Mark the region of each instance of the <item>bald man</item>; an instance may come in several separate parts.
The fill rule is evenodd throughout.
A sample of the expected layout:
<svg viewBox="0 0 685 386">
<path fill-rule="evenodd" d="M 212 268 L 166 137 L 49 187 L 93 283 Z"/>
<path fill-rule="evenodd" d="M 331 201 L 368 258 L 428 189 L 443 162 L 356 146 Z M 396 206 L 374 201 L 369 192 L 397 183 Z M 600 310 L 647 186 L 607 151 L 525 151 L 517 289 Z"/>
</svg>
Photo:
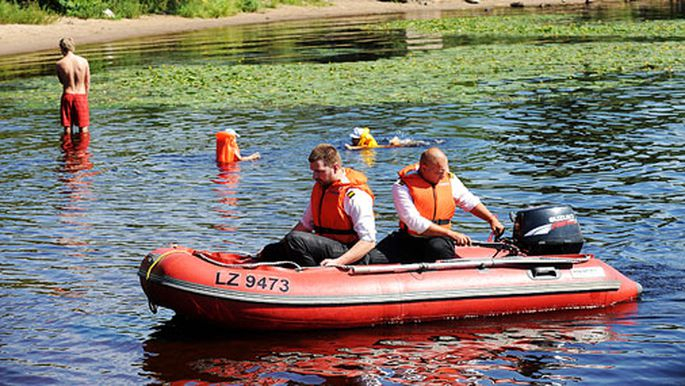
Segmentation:
<svg viewBox="0 0 685 386">
<path fill-rule="evenodd" d="M 419 163 L 407 166 L 399 172 L 399 178 L 392 188 L 394 204 L 400 219 L 400 229 L 392 233 L 379 243 L 377 249 L 393 262 L 407 263 L 418 262 L 431 262 L 455 257 L 454 247 L 470 245 L 472 240 L 466 235 L 452 230 L 451 221 L 457 206 L 487 222 L 494 233 L 498 235 L 503 233 L 504 227 L 476 196 L 472 194 L 456 176 L 449 172 L 448 158 L 439 148 L 433 147 L 422 153 Z"/>
</svg>

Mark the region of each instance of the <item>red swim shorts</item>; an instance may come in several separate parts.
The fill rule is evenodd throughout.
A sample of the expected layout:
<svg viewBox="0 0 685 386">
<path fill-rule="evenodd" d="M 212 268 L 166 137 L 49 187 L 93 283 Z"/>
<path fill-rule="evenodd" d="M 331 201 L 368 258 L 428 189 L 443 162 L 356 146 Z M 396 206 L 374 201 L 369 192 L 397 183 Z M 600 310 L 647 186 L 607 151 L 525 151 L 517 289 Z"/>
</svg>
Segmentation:
<svg viewBox="0 0 685 386">
<path fill-rule="evenodd" d="M 89 127 L 89 117 L 88 94 L 63 94 L 61 100 L 61 122 L 63 127 L 70 127 L 74 124 L 80 128 Z"/>
</svg>

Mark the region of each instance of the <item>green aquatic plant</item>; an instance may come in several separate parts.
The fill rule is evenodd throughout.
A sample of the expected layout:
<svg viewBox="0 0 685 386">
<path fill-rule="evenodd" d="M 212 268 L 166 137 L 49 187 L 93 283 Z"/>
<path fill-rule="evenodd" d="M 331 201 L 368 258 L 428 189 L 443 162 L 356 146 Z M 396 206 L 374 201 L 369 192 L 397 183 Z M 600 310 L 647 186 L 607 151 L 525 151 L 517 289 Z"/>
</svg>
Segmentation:
<svg viewBox="0 0 685 386">
<path fill-rule="evenodd" d="M 680 20 L 655 20 L 643 21 L 627 19 L 611 20 L 589 19 L 577 14 L 529 14 L 524 15 L 465 17 L 437 19 L 398 20 L 371 27 L 381 29 L 404 29 L 417 32 L 439 34 L 445 36 L 466 36 L 484 41 L 503 41 L 512 40 L 525 41 L 535 40 L 556 42 L 577 38 L 587 41 L 592 40 L 638 40 L 656 39 L 661 41 L 677 38 L 685 38 L 685 31 Z"/>
<path fill-rule="evenodd" d="M 465 103 L 481 100 L 512 100 L 526 97 L 540 90 L 546 95 L 577 89 L 597 89 L 632 82 L 635 77 L 620 75 L 647 72 L 673 73 L 685 70 L 685 45 L 680 37 L 685 26 L 683 19 L 635 23 L 619 23 L 615 30 L 625 30 L 626 39 L 565 41 L 549 38 L 543 45 L 536 41 L 492 42 L 485 44 L 458 45 L 451 48 L 365 62 L 264 64 L 150 66 L 146 68 L 120 68 L 101 73 L 94 73 L 91 104 L 94 108 L 124 108 L 155 105 L 173 108 L 204 108 L 232 106 L 258 108 L 288 107 L 312 105 L 337 106 L 370 105 L 390 103 L 426 104 Z M 10 98 L 8 91 L 21 86 L 21 92 L 11 94 L 12 103 L 30 107 L 45 107 L 58 97 L 53 78 L 37 78 L 0 88 L 0 99 Z M 532 35 L 531 30 L 539 30 L 551 19 L 528 15 L 521 20 L 530 20 L 529 27 L 519 21 L 510 34 L 512 38 Z M 656 29 L 673 31 L 653 40 L 650 26 Z M 509 18 L 502 18 L 501 23 L 510 24 Z"/>
</svg>

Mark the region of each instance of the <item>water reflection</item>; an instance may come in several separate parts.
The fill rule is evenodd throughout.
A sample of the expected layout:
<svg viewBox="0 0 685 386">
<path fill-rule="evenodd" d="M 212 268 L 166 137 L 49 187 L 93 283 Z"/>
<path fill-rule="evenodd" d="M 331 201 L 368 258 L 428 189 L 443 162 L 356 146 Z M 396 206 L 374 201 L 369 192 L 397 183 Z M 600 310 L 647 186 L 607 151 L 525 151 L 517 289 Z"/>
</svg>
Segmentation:
<svg viewBox="0 0 685 386">
<path fill-rule="evenodd" d="M 60 138 L 60 146 L 64 154 L 65 167 L 67 171 L 80 170 L 80 165 L 85 163 L 75 160 L 81 157 L 86 156 L 88 148 L 90 144 L 91 137 L 90 132 L 82 132 L 78 132 L 69 134 L 63 133 Z M 77 166 L 74 168 L 70 167 L 72 166 Z"/>
<path fill-rule="evenodd" d="M 93 164 L 90 159 L 91 155 L 88 149 L 90 141 L 90 133 L 80 133 L 72 136 L 68 134 L 61 136 L 61 148 L 63 152 L 61 163 L 58 170 L 59 174 L 58 180 L 63 184 L 62 194 L 68 198 L 68 203 L 61 208 L 61 215 L 64 222 L 70 222 L 65 219 L 83 216 L 84 206 L 82 206 L 83 202 L 92 199 L 92 194 L 91 187 L 92 183 L 91 178 L 96 173 L 88 172 L 93 168 Z"/>
<path fill-rule="evenodd" d="M 363 162 L 369 167 L 373 167 L 376 161 L 376 154 L 374 149 L 363 149 L 361 150 L 360 151 L 360 156 Z"/>
<path fill-rule="evenodd" d="M 212 382 L 236 382 L 244 384 L 281 384 L 287 382 L 307 384 L 339 383 L 368 384 L 450 384 L 460 382 L 525 383 L 536 381 L 545 383 L 582 381 L 582 372 L 606 369 L 611 366 L 584 365 L 583 356 L 601 357 L 612 352 L 612 344 L 628 338 L 615 330 L 615 326 L 627 323 L 637 310 L 636 302 L 600 311 L 579 311 L 485 319 L 340 331 L 326 331 L 299 333 L 233 333 L 201 327 L 175 319 L 164 324 L 144 344 L 146 355 L 144 369 L 161 382 L 202 380 Z M 574 369 L 573 375 L 565 375 L 564 369 Z"/>
<path fill-rule="evenodd" d="M 221 219 L 225 219 L 229 223 L 225 224 L 215 224 L 213 229 L 229 232 L 236 232 L 238 228 L 234 225 L 237 219 L 238 195 L 238 186 L 240 179 L 240 162 L 233 162 L 229 163 L 216 163 L 219 170 L 216 178 L 211 181 L 219 185 L 214 190 L 219 198 L 217 202 L 221 205 L 215 209 Z"/>
<path fill-rule="evenodd" d="M 266 25 L 250 25 L 229 27 L 90 45 L 79 46 L 79 53 L 88 58 L 94 73 L 105 72 L 115 67 L 158 65 L 165 64 L 214 63 L 218 65 L 299 62 L 308 61 L 324 63 L 334 62 L 369 61 L 396 56 L 403 56 L 414 50 L 433 50 L 475 44 L 516 43 L 505 36 L 493 35 L 479 40 L 468 36 L 417 33 L 413 31 L 368 28 L 370 25 L 403 17 L 402 15 L 382 15 L 342 19 L 327 19 L 283 22 Z M 567 12 L 573 12 L 585 19 L 626 19 L 641 20 L 685 17 L 685 12 L 682 1 L 672 1 L 667 4 L 660 1 L 634 2 L 597 4 L 590 7 L 578 6 L 567 6 L 562 9 Z M 39 75 L 53 75 L 54 63 L 60 56 L 56 49 L 43 52 L 0 57 L 0 80 Z M 415 12 L 405 17 L 414 19 L 482 15 L 482 10 Z M 546 12 L 540 9 L 515 10 L 507 8 L 496 8 L 487 14 L 498 15 L 527 12 Z M 615 38 L 607 36 L 598 38 L 604 41 Z M 550 8 L 547 12 L 559 12 L 558 8 Z"/>
<path fill-rule="evenodd" d="M 79 46 L 79 53 L 89 59 L 93 73 L 104 72 L 115 67 L 201 63 L 214 63 L 218 65 L 243 64 L 278 63 L 310 61 L 323 63 L 374 60 L 381 58 L 407 54 L 402 31 L 382 31 L 365 28 L 369 25 L 384 20 L 389 20 L 398 16 L 374 16 L 349 19 L 328 19 L 286 22 L 274 24 L 237 26 L 150 37 L 92 45 Z M 59 52 L 53 51 L 9 56 L 0 58 L 0 79 L 9 79 L 26 76 L 49 75 L 54 73 L 54 62 L 59 58 Z"/>
<path fill-rule="evenodd" d="M 504 150 L 503 155 L 511 161 L 523 162 L 525 166 L 511 172 L 512 175 L 526 175 L 536 180 L 555 180 L 556 184 L 547 187 L 550 193 L 583 193 L 597 195 L 610 195 L 619 190 L 630 196 L 636 195 L 653 194 L 653 199 L 670 201 L 680 194 L 672 188 L 672 176 L 678 166 L 667 160 L 685 158 L 682 136 L 682 113 L 670 106 L 679 105 L 685 100 L 684 91 L 676 90 L 665 93 L 657 91 L 658 85 L 667 87 L 670 82 L 682 83 L 684 78 L 661 74 L 652 74 L 638 80 L 638 85 L 632 84 L 603 92 L 601 103 L 583 92 L 556 93 L 552 96 L 545 97 L 546 105 L 507 105 L 501 110 L 510 127 L 496 133 Z M 583 175 L 607 176 L 606 180 L 600 179 L 584 184 L 574 183 Z M 641 99 L 640 94 L 647 92 L 653 96 L 648 100 Z"/>
<path fill-rule="evenodd" d="M 137 109 L 99 110 L 92 145 L 59 153 L 53 109 L 32 110 L 10 103 L 0 106 L 0 171 L 4 180 L 0 185 L 0 310 L 0 372 L 7 384 L 70 383 L 139 384 L 197 380 L 248 384 L 273 382 L 346 384 L 457 383 L 595 384 L 605 382 L 678 384 L 683 378 L 684 237 L 685 75 L 638 73 L 606 76 L 587 76 L 578 88 L 564 88 L 563 80 L 533 79 L 528 93 L 490 101 L 456 105 L 303 106 L 296 109 L 183 109 L 161 106 Z M 208 250 L 254 250 L 283 236 L 301 214 L 312 184 L 305 157 L 318 142 L 332 141 L 342 148 L 350 128 L 360 124 L 387 129 L 378 134 L 445 141 L 439 145 L 449 154 L 454 172 L 500 216 L 529 204 L 566 203 L 577 209 L 587 242 L 583 252 L 594 253 L 646 287 L 638 314 L 599 310 L 551 315 L 540 314 L 493 320 L 484 319 L 333 332 L 235 334 L 181 323 L 165 310 L 150 316 L 135 273 L 141 258 L 152 249 L 174 242 Z M 344 164 L 364 171 L 376 196 L 378 234 L 384 235 L 398 227 L 390 188 L 400 168 L 418 159 L 421 148 L 375 150 L 371 167 L 359 152 L 343 151 Z M 263 162 L 239 164 L 240 169 L 215 170 L 208 127 L 240 127 L 264 156 Z M 476 238 L 488 236 L 479 219 L 457 214 L 458 227 Z M 197 47 L 169 45 L 169 54 L 203 59 L 201 39 Z M 111 44 L 103 54 L 103 62 L 126 58 L 126 43 Z M 407 36 L 402 33 L 395 52 L 406 51 Z M 139 54 L 154 65 L 157 54 Z M 260 46 L 264 54 L 276 47 Z M 301 52 L 317 53 L 313 46 Z M 52 73 L 52 58 L 45 70 Z"/>
<path fill-rule="evenodd" d="M 93 224 L 89 222 L 89 217 L 87 213 L 89 202 L 95 199 L 92 190 L 92 178 L 99 173 L 92 171 L 93 163 L 91 159 L 91 154 L 88 149 L 90 142 L 90 132 L 70 134 L 63 134 L 61 138 L 62 159 L 58 171 L 58 180 L 62 184 L 61 195 L 66 198 L 66 202 L 58 206 L 60 223 L 75 229 L 64 231 L 62 236 L 57 239 L 56 244 L 72 247 L 80 247 L 87 246 L 89 242 L 83 239 Z M 85 257 L 86 251 L 79 250 L 71 252 L 70 256 L 80 258 Z"/>
<path fill-rule="evenodd" d="M 438 50 L 444 48 L 443 37 L 441 34 L 433 33 L 420 33 L 412 30 L 405 31 L 406 36 L 407 49 L 411 51 L 434 50 Z"/>
</svg>

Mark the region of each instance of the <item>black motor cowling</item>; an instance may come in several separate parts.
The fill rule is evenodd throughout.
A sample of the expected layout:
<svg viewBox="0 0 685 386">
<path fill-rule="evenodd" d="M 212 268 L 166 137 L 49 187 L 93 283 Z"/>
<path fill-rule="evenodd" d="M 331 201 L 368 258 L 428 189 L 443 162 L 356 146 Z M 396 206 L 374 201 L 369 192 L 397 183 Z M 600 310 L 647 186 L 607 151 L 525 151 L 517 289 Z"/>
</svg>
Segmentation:
<svg viewBox="0 0 685 386">
<path fill-rule="evenodd" d="M 571 254 L 580 252 L 584 242 L 579 225 L 574 212 L 570 206 L 547 206 L 531 208 L 517 212 L 514 219 L 513 241 L 516 246 L 529 255 Z"/>
</svg>

